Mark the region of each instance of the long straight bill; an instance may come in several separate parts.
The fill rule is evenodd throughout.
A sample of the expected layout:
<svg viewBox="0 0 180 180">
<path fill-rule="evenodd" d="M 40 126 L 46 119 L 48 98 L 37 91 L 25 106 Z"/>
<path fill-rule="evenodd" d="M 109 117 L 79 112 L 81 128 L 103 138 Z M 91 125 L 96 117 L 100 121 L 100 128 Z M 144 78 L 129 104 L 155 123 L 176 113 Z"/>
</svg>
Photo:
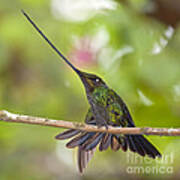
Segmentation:
<svg viewBox="0 0 180 180">
<path fill-rule="evenodd" d="M 79 74 L 80 72 L 77 68 L 73 66 L 65 56 L 58 50 L 55 46 L 47 37 L 39 28 L 32 20 L 27 14 L 28 13 L 26 13 L 22 10 L 21 10 L 23 14 L 27 19 L 39 33 L 46 41 L 56 52 L 72 69 Z"/>
</svg>

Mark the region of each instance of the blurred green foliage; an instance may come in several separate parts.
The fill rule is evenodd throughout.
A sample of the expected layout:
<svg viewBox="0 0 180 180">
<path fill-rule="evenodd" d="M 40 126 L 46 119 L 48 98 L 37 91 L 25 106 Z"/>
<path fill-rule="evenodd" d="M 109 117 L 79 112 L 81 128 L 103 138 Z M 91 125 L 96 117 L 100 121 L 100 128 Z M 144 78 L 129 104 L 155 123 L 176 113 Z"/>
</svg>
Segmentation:
<svg viewBox="0 0 180 180">
<path fill-rule="evenodd" d="M 73 71 L 60 59 L 53 52 L 29 24 L 20 12 L 21 7 L 27 11 L 63 53 L 68 57 L 74 47 L 76 51 L 76 46 L 73 41 L 74 36 L 79 38 L 88 37 L 93 37 L 101 27 L 105 28 L 109 36 L 109 40 L 105 47 L 101 48 L 99 53 L 96 57 L 96 65 L 88 67 L 81 67 L 82 69 L 99 74 L 125 101 L 128 105 L 133 116 L 137 126 L 165 127 L 180 127 L 180 50 L 180 30 L 177 28 L 171 40 L 164 36 L 167 27 L 162 24 L 137 13 L 140 8 L 144 5 L 146 1 L 130 1 L 132 5 L 133 9 L 138 11 L 133 11 L 124 5 L 119 4 L 115 10 L 104 11 L 105 13 L 98 13 L 89 20 L 82 22 L 72 22 L 64 20 L 63 18 L 57 19 L 53 16 L 51 6 L 51 1 L 39 1 L 28 0 L 5 1 L 1 1 L 0 12 L 0 109 L 5 109 L 15 113 L 26 114 L 51 118 L 75 121 L 84 121 L 84 117 L 88 109 L 88 105 L 82 84 Z M 62 179 L 59 177 L 79 179 L 75 169 L 75 164 L 70 165 L 58 157 L 67 151 L 67 148 L 62 152 L 64 146 L 64 142 L 56 142 L 53 137 L 63 130 L 44 127 L 18 124 L 4 123 L 0 122 L 0 179 Z M 96 155 L 90 164 L 86 174 L 82 179 L 106 179 L 131 178 L 136 179 L 140 178 L 149 179 L 157 177 L 178 177 L 180 155 L 179 154 L 180 146 L 179 137 L 154 137 L 150 136 L 154 144 L 157 145 L 163 154 L 168 154 L 173 153 L 174 158 L 172 163 L 173 173 L 169 174 L 134 174 L 129 174 L 125 171 L 128 165 L 127 160 L 127 154 L 122 152 L 114 153 L 110 151 Z M 116 53 L 127 47 L 131 47 L 132 51 L 121 56 Z M 152 53 L 155 44 L 160 44 L 161 52 L 157 54 Z M 169 42 L 164 48 L 161 43 L 163 40 Z M 72 154 L 67 154 L 68 159 L 72 159 Z M 154 162 L 151 166 L 156 166 Z M 106 67 L 105 64 L 111 64 Z M 117 58 L 111 58 L 117 56 Z"/>
</svg>

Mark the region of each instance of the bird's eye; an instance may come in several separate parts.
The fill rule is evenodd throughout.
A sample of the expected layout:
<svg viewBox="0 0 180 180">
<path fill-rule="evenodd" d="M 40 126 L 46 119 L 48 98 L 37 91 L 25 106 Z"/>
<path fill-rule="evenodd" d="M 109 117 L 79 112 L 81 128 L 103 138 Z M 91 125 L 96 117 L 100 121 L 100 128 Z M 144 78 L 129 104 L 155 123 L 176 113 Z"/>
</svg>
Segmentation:
<svg viewBox="0 0 180 180">
<path fill-rule="evenodd" d="M 101 81 L 97 78 L 94 80 L 97 82 Z"/>
</svg>

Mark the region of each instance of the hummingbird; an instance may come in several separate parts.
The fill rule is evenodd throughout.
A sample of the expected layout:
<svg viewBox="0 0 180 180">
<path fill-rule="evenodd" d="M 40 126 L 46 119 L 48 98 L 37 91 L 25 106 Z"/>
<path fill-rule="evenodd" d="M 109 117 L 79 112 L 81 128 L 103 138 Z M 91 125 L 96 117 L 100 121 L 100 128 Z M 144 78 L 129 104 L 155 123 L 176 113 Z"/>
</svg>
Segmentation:
<svg viewBox="0 0 180 180">
<path fill-rule="evenodd" d="M 98 76 L 94 74 L 89 73 L 82 71 L 73 65 L 55 46 L 40 29 L 27 14 L 22 9 L 22 13 L 42 37 L 52 48 L 79 77 L 83 84 L 85 89 L 88 102 L 90 106 L 86 115 L 84 123 L 100 127 L 105 126 L 108 130 L 108 126 L 119 127 L 135 127 L 135 124 L 125 103 L 119 95 L 112 89 Z M 105 132 L 86 132 L 81 130 L 71 129 L 57 135 L 55 138 L 61 140 L 72 138 L 66 145 L 67 148 L 73 148 L 77 147 L 78 149 L 77 155 L 78 169 L 81 174 L 87 166 L 89 161 L 92 159 L 93 155 L 98 145 L 100 151 L 106 151 L 110 146 L 113 151 L 117 151 L 121 149 L 126 152 L 128 149 L 133 152 L 137 153 L 141 156 L 147 156 L 154 159 L 157 157 L 161 157 L 161 154 L 152 143 L 148 140 L 142 135 L 133 135 L 113 134 Z"/>
</svg>

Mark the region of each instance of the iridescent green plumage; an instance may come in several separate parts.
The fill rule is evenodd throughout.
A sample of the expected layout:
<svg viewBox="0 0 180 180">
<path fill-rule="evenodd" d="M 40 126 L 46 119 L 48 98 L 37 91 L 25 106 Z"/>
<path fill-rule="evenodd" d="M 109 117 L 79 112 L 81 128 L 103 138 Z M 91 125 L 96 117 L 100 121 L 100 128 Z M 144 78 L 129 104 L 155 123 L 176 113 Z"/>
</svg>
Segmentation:
<svg viewBox="0 0 180 180">
<path fill-rule="evenodd" d="M 103 80 L 99 77 L 93 74 L 83 72 L 78 69 L 71 64 L 59 50 L 55 47 L 30 18 L 23 10 L 22 12 L 27 19 L 46 41 L 65 62 L 77 73 L 84 85 L 86 92 L 87 97 L 90 107 L 85 119 L 85 123 L 98 126 L 104 126 L 108 129 L 108 125 L 119 127 L 135 127 L 134 123 L 130 114 L 127 107 L 123 101 L 113 90 L 109 88 Z M 68 130 L 56 136 L 56 139 L 62 140 L 74 137 L 71 141 L 67 143 L 67 147 L 70 148 L 78 147 L 78 167 L 81 174 L 92 157 L 98 144 L 99 144 L 99 150 L 101 151 L 106 150 L 110 145 L 112 150 L 116 151 L 121 148 L 123 151 L 127 151 L 128 147 L 132 151 L 137 153 L 143 156 L 147 155 L 152 158 L 160 157 L 161 155 L 155 147 L 145 138 L 141 135 L 116 135 L 107 133 L 85 132 L 78 130 Z"/>
<path fill-rule="evenodd" d="M 129 126 L 128 125 L 128 121 L 129 120 L 125 121 L 125 114 L 127 109 L 125 105 L 121 99 L 113 90 L 106 87 L 99 87 L 95 89 L 93 93 L 94 103 L 98 106 L 97 109 L 99 106 L 101 107 L 106 111 L 106 115 L 105 119 L 107 123 L 107 124 L 111 125 L 115 125 L 125 127 Z"/>
</svg>

